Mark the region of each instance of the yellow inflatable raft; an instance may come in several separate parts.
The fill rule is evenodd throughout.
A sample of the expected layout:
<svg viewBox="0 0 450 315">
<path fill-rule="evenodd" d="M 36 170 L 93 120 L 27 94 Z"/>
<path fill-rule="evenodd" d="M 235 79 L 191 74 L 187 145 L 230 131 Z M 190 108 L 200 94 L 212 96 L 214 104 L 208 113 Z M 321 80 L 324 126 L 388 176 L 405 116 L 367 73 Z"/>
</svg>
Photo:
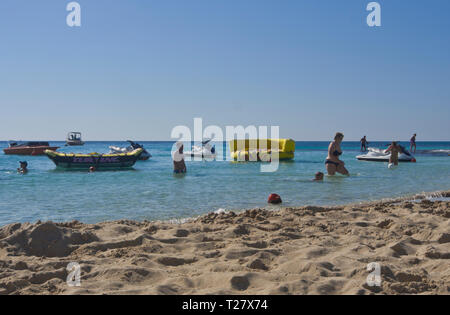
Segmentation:
<svg viewBox="0 0 450 315">
<path fill-rule="evenodd" d="M 276 158 L 280 160 L 290 160 L 294 158 L 295 146 L 295 141 L 291 139 L 248 139 L 244 140 L 233 140 L 229 142 L 231 158 L 236 161 L 258 161 L 269 162 Z"/>
</svg>

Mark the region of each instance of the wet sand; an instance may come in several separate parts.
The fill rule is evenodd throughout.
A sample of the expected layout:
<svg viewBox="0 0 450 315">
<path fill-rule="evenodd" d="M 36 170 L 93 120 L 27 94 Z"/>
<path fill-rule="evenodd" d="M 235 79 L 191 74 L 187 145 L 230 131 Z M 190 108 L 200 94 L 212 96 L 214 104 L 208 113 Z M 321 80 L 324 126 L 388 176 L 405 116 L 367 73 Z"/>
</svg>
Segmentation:
<svg viewBox="0 0 450 315">
<path fill-rule="evenodd" d="M 450 294 L 450 202 L 424 200 L 417 202 L 400 199 L 334 207 L 316 207 L 282 208 L 276 211 L 256 209 L 243 212 L 212 213 L 183 223 L 118 221 L 95 224 L 38 222 L 33 224 L 11 224 L 0 228 L 0 294 Z M 68 272 L 66 268 L 71 261 L 81 266 L 81 287 L 69 287 L 66 282 Z M 366 282 L 368 274 L 367 265 L 372 262 L 380 263 L 381 271 L 381 286 L 369 287 Z M 450 192 L 443 192 L 443 196 L 450 197 Z"/>
</svg>

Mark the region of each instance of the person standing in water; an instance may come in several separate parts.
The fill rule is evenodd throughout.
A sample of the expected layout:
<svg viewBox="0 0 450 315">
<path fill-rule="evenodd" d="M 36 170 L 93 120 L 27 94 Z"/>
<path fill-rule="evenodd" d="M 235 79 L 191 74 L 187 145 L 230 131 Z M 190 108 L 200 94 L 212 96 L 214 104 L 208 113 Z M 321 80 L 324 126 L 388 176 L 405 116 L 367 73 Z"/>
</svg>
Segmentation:
<svg viewBox="0 0 450 315">
<path fill-rule="evenodd" d="M 361 152 L 363 152 L 367 151 L 368 142 L 367 141 L 366 136 L 365 136 L 360 140 L 361 144 Z"/>
<path fill-rule="evenodd" d="M 339 159 L 339 156 L 342 155 L 341 143 L 342 143 L 344 136 L 342 133 L 339 132 L 335 135 L 334 140 L 330 144 L 328 148 L 328 155 L 325 162 L 326 168 L 329 175 L 333 175 L 337 172 L 344 175 L 349 175 L 348 171 L 345 167 L 345 163 Z"/>
<path fill-rule="evenodd" d="M 410 152 L 415 153 L 416 153 L 416 134 L 414 134 L 410 140 Z M 413 149 L 414 147 L 414 151 Z"/>
<path fill-rule="evenodd" d="M 393 141 L 389 147 L 385 151 L 385 153 L 391 152 L 391 154 L 389 160 L 389 164 L 391 165 L 398 166 L 399 161 L 398 156 L 402 151 L 402 150 L 401 146 L 396 143 L 398 142 Z"/>
<path fill-rule="evenodd" d="M 186 173 L 187 170 L 186 167 L 184 159 L 184 155 L 183 150 L 184 146 L 181 142 L 177 142 L 176 145 L 177 149 L 178 150 L 173 153 L 173 157 L 174 173 L 177 174 L 181 174 Z"/>
</svg>

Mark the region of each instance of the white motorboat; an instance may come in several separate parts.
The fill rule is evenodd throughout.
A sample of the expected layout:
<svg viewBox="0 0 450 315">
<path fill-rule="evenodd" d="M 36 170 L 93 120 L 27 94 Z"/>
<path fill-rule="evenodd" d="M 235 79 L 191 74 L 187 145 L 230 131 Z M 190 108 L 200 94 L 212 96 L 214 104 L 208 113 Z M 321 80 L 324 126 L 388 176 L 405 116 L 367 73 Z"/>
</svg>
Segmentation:
<svg viewBox="0 0 450 315">
<path fill-rule="evenodd" d="M 126 141 L 130 143 L 130 146 L 126 147 L 124 147 L 110 146 L 110 154 L 130 153 L 139 148 L 145 149 L 144 150 L 140 156 L 139 160 L 147 160 L 152 157 L 150 153 L 141 145 L 132 141 L 128 140 Z"/>
<path fill-rule="evenodd" d="M 211 146 L 210 142 L 211 140 L 210 139 L 202 142 L 202 146 L 194 146 L 192 147 L 192 151 L 188 151 L 184 152 L 185 156 L 209 159 L 215 159 L 216 156 L 215 145 Z"/>
<path fill-rule="evenodd" d="M 386 153 L 385 150 L 380 149 L 376 148 L 368 148 L 369 153 L 365 154 L 356 156 L 358 160 L 368 161 L 385 162 L 389 162 L 390 156 L 390 152 Z M 416 159 L 407 150 L 402 147 L 402 152 L 399 156 L 399 162 L 416 162 Z"/>
<path fill-rule="evenodd" d="M 79 132 L 71 132 L 67 135 L 66 146 L 81 146 L 85 144 L 84 140 L 83 142 L 82 140 L 81 133 Z"/>
</svg>

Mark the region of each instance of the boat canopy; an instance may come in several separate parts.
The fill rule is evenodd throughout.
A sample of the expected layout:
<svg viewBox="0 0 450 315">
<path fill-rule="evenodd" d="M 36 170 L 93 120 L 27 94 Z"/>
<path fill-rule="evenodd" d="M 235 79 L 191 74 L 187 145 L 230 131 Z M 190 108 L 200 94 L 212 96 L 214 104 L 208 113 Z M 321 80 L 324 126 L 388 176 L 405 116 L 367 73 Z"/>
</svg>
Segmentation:
<svg viewBox="0 0 450 315">
<path fill-rule="evenodd" d="M 79 132 L 69 132 L 67 136 L 67 140 L 81 140 L 81 133 Z"/>
</svg>

